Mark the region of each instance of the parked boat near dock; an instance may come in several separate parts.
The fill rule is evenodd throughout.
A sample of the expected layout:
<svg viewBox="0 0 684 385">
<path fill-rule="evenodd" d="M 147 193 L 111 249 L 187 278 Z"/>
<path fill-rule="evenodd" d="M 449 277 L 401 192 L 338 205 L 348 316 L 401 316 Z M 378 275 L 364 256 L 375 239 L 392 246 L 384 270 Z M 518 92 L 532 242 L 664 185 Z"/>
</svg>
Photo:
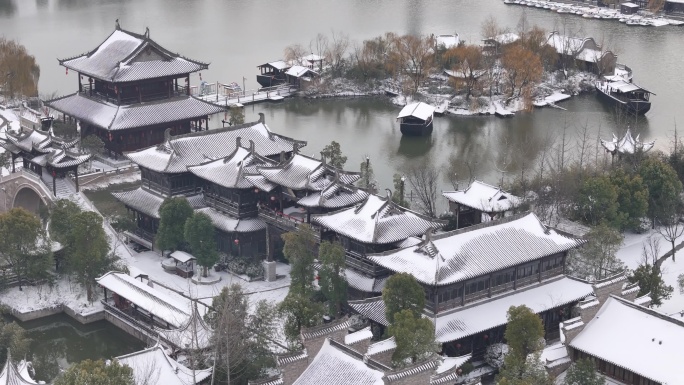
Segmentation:
<svg viewBox="0 0 684 385">
<path fill-rule="evenodd" d="M 649 111 L 651 107 L 650 96 L 653 93 L 628 81 L 622 80 L 610 80 L 604 79 L 597 82 L 595 86 L 600 96 L 626 109 L 630 112 L 638 115 L 642 115 Z"/>
<path fill-rule="evenodd" d="M 431 135 L 433 128 L 433 120 L 435 109 L 433 106 L 422 102 L 407 104 L 401 111 L 397 117 L 397 120 L 400 120 L 400 130 L 403 135 L 412 136 L 420 136 Z"/>
</svg>

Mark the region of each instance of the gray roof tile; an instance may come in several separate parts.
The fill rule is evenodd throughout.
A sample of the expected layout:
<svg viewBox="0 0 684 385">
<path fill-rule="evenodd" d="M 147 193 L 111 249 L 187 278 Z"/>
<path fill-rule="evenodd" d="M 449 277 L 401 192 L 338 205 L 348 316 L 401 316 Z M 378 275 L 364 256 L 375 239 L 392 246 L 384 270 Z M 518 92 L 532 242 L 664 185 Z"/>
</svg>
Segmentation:
<svg viewBox="0 0 684 385">
<path fill-rule="evenodd" d="M 256 174 L 258 165 L 273 165 L 277 163 L 269 158 L 262 157 L 254 151 L 240 146 L 236 148 L 234 152 L 225 158 L 209 161 L 196 166 L 188 166 L 187 170 L 200 178 L 227 188 L 250 189 L 256 186 L 251 181 L 245 178 L 246 175 L 252 174 Z"/>
</svg>

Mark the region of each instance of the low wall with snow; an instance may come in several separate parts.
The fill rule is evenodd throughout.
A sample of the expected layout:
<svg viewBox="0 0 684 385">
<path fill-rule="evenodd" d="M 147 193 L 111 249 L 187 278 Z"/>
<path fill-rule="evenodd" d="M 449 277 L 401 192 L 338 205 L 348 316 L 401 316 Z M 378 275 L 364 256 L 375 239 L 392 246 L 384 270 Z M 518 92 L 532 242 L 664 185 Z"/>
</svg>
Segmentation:
<svg viewBox="0 0 684 385">
<path fill-rule="evenodd" d="M 62 313 L 63 311 L 63 305 L 57 305 L 57 306 L 35 310 L 24 312 L 15 309 L 10 307 L 10 313 L 16 318 L 23 322 L 29 321 L 50 316 Z"/>
<path fill-rule="evenodd" d="M 86 314 L 81 314 L 66 306 L 63 306 L 63 312 L 68 315 L 75 320 L 82 324 L 87 324 L 106 319 L 105 318 L 105 311 L 103 310 L 96 311 Z"/>
</svg>

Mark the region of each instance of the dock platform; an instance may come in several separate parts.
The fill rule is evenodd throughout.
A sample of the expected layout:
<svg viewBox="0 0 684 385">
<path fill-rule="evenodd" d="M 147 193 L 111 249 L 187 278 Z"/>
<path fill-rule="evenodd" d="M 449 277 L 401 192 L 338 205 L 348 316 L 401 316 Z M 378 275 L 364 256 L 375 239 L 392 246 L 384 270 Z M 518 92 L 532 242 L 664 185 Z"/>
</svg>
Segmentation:
<svg viewBox="0 0 684 385">
<path fill-rule="evenodd" d="M 294 95 L 299 90 L 296 88 L 287 84 L 271 87 L 267 87 L 256 90 L 234 90 L 224 86 L 219 82 L 208 84 L 201 89 L 192 89 L 193 95 L 205 101 L 230 107 L 242 107 L 246 105 L 267 101 L 277 102 Z"/>
</svg>

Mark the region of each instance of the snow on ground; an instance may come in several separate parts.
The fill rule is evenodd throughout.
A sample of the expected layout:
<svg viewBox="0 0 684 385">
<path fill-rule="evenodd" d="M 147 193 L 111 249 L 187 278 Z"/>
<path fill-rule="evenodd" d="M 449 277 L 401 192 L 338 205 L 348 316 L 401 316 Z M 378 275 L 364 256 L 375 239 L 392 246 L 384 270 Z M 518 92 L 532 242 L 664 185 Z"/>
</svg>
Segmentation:
<svg viewBox="0 0 684 385">
<path fill-rule="evenodd" d="M 93 182 L 81 186 L 81 190 L 96 190 L 106 188 L 110 185 L 115 184 L 126 183 L 139 182 L 141 178 L 140 175 L 140 171 L 135 171 L 137 172 L 123 173 L 119 175 L 111 176 L 104 177 Z"/>
<path fill-rule="evenodd" d="M 672 286 L 674 290 L 670 299 L 663 301 L 663 304 L 655 310 L 684 319 L 681 313 L 684 312 L 684 295 L 679 290 L 677 279 L 679 274 L 684 274 L 684 248 L 676 253 L 676 260 L 674 263 L 670 257 L 662 264 L 663 279 L 666 284 Z M 650 231 L 642 234 L 635 234 L 629 233 L 625 234 L 623 245 L 617 253 L 617 257 L 624 262 L 629 269 L 635 269 L 641 263 L 642 257 L 642 245 L 650 235 L 660 240 L 660 255 L 664 254 L 671 249 L 671 245 L 663 239 L 661 235 L 654 231 Z M 684 236 L 678 238 L 675 244 L 677 245 L 684 241 Z"/>
<path fill-rule="evenodd" d="M 74 282 L 70 282 L 66 277 L 60 277 L 51 288 L 48 284 L 36 286 L 23 286 L 21 292 L 17 286 L 4 291 L 0 297 L 0 304 L 14 309 L 21 312 L 27 312 L 64 305 L 70 308 L 81 315 L 86 315 L 104 309 L 98 298 L 93 304 L 88 303 L 85 291 L 80 285 Z"/>
</svg>

